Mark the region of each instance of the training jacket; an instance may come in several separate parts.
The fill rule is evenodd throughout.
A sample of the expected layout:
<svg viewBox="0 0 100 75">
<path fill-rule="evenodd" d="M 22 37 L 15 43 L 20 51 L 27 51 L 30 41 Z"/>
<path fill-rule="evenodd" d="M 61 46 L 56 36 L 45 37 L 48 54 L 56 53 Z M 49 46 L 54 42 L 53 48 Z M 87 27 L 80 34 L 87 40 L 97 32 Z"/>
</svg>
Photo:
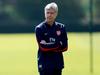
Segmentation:
<svg viewBox="0 0 100 75">
<path fill-rule="evenodd" d="M 68 47 L 68 43 L 67 32 L 66 32 L 64 24 L 56 22 L 54 22 L 52 26 L 48 25 L 45 20 L 44 22 L 43 20 L 43 22 L 36 26 L 35 30 L 37 42 L 38 42 L 39 49 L 38 50 L 38 70 L 40 71 L 47 70 L 60 69 L 64 68 L 64 65 L 63 56 L 62 52 L 67 51 Z"/>
</svg>

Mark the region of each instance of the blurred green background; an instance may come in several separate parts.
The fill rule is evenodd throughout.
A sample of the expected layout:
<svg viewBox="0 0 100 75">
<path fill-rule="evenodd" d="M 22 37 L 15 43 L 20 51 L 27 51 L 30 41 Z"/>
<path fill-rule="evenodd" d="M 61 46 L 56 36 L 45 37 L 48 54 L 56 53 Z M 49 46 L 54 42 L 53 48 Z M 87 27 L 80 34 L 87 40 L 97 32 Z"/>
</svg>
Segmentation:
<svg viewBox="0 0 100 75">
<path fill-rule="evenodd" d="M 75 75 L 73 74 L 80 75 L 100 75 L 100 58 L 99 60 L 100 54 L 99 46 L 100 40 L 100 0 L 0 0 L 0 75 L 38 75 L 37 64 L 37 53 L 38 47 L 37 45 L 35 36 L 34 31 L 35 26 L 37 25 L 44 20 L 44 9 L 45 5 L 51 2 L 55 2 L 58 4 L 59 10 L 57 21 L 58 21 L 65 24 L 68 33 L 68 37 L 69 47 L 68 52 L 64 52 L 64 57 L 65 67 L 63 71 L 63 75 L 67 75 L 65 74 L 71 75 Z M 92 62 L 91 63 L 91 58 L 92 58 Z M 94 53 L 91 54 L 91 51 L 92 52 Z M 93 70 L 91 73 L 91 69 Z"/>
<path fill-rule="evenodd" d="M 34 32 L 34 30 L 35 26 L 44 20 L 44 9 L 45 5 L 49 3 L 54 1 L 55 2 L 58 4 L 59 9 L 59 13 L 57 19 L 57 21 L 64 23 L 66 26 L 67 24 L 67 31 L 70 32 L 88 32 L 90 27 L 91 14 L 90 9 L 92 9 L 93 23 L 93 25 L 92 30 L 95 31 L 100 31 L 100 0 L 47 0 L 48 1 L 42 0 L 34 0 L 36 1 L 32 0 L 0 0 L 0 32 L 3 33 L 10 33 L 14 32 L 13 33 L 17 32 L 21 33 L 19 32 Z M 91 1 L 92 1 L 92 5 L 91 6 Z"/>
</svg>

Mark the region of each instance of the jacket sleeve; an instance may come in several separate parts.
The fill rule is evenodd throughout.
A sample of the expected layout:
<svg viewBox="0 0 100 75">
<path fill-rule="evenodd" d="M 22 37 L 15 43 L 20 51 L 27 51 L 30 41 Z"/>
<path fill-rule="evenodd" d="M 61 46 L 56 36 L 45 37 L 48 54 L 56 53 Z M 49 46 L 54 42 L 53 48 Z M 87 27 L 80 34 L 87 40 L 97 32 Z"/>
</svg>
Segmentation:
<svg viewBox="0 0 100 75">
<path fill-rule="evenodd" d="M 59 36 L 60 46 L 59 50 L 54 50 L 57 52 L 63 52 L 68 50 L 68 40 L 67 33 L 65 29 L 65 27 L 61 28 L 61 35 Z"/>
<path fill-rule="evenodd" d="M 40 29 L 42 28 L 37 28 L 35 29 L 36 35 L 36 37 L 40 50 L 47 52 L 48 51 L 53 51 L 59 49 L 59 45 L 60 45 L 59 41 L 57 40 L 54 42 L 46 42 L 45 37 L 43 34 L 42 30 Z M 44 42 L 43 43 L 43 41 L 44 41 Z"/>
</svg>

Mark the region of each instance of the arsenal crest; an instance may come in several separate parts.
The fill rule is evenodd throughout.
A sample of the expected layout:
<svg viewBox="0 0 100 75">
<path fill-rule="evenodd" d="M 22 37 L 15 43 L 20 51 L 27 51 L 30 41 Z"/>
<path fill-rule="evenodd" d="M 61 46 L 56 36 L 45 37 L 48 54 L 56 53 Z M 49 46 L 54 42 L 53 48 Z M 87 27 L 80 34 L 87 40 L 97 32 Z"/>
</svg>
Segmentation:
<svg viewBox="0 0 100 75">
<path fill-rule="evenodd" d="M 61 35 L 61 31 L 59 30 L 55 32 L 57 33 L 56 34 L 59 36 Z"/>
</svg>

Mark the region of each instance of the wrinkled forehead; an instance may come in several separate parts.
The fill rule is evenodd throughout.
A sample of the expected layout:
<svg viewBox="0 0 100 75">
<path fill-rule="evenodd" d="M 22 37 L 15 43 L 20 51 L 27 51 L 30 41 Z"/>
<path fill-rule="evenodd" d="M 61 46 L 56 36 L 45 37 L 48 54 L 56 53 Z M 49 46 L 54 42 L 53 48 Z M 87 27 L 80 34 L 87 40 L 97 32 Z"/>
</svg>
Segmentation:
<svg viewBox="0 0 100 75">
<path fill-rule="evenodd" d="M 55 9 L 51 8 L 48 9 L 47 10 L 46 8 L 45 13 L 49 12 L 50 13 L 57 13 L 57 11 Z"/>
<path fill-rule="evenodd" d="M 46 9 L 45 12 L 51 12 L 56 13 L 56 10 L 52 8 L 48 9 Z"/>
</svg>

